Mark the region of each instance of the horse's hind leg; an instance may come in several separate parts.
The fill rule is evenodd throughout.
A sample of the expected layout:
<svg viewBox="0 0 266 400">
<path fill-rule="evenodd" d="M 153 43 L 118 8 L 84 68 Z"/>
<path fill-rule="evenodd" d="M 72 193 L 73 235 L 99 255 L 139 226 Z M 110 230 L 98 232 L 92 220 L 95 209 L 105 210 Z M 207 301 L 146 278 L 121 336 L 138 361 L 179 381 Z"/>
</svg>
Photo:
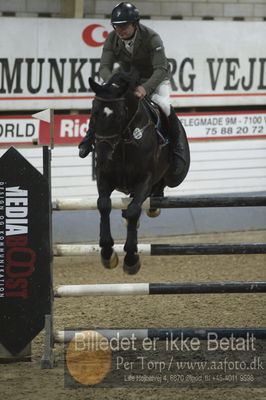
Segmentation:
<svg viewBox="0 0 266 400">
<path fill-rule="evenodd" d="M 110 214 L 112 206 L 111 203 L 110 194 L 101 194 L 99 191 L 99 196 L 97 204 L 100 215 L 100 240 L 99 244 L 101 248 L 101 260 L 102 264 L 105 268 L 110 269 L 115 268 L 118 264 L 118 257 L 116 253 L 113 249 L 114 242 L 111 235 L 110 224 Z"/>
<path fill-rule="evenodd" d="M 151 198 L 154 197 L 162 197 L 164 196 L 164 192 L 165 182 L 163 178 L 160 182 L 155 185 L 152 191 Z M 160 208 L 149 208 L 151 209 L 147 209 L 146 212 L 147 216 L 151 218 L 154 218 L 159 216 L 161 212 Z"/>
</svg>

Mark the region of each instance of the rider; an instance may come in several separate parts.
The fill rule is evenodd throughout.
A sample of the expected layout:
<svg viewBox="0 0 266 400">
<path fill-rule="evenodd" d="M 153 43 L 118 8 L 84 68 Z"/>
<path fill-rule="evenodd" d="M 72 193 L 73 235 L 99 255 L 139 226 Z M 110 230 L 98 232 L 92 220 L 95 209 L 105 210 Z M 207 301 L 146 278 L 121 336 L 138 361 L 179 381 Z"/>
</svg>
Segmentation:
<svg viewBox="0 0 266 400">
<path fill-rule="evenodd" d="M 135 88 L 135 96 L 141 99 L 148 95 L 156 103 L 160 106 L 168 118 L 170 130 L 169 135 L 170 144 L 173 156 L 173 173 L 179 174 L 185 163 L 184 150 L 179 143 L 180 130 L 175 112 L 170 102 L 169 64 L 165 55 L 163 42 L 158 34 L 151 29 L 139 23 L 139 10 L 131 3 L 122 2 L 115 6 L 111 15 L 111 20 L 114 30 L 108 36 L 104 45 L 100 62 L 99 74 L 104 81 L 108 81 L 112 74 L 114 64 L 117 63 L 126 71 L 130 70 L 131 66 L 135 67 L 139 73 L 140 77 L 140 85 Z M 94 133 L 90 123 L 87 133 L 79 145 L 79 157 L 84 158 L 92 151 L 94 142 Z"/>
</svg>

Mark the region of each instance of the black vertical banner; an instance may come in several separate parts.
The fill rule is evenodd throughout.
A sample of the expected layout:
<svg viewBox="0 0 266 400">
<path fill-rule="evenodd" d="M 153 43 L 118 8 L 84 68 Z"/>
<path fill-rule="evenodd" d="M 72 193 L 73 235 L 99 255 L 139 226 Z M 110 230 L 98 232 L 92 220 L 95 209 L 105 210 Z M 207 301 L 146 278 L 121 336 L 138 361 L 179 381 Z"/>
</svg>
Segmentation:
<svg viewBox="0 0 266 400">
<path fill-rule="evenodd" d="M 51 302 L 50 296 L 51 286 L 50 266 L 51 258 L 51 253 L 49 237 L 49 211 L 50 207 L 49 186 L 47 179 L 26 160 L 18 151 L 11 147 L 0 159 L 0 342 L 13 355 L 18 353 L 44 328 L 44 316 L 50 312 Z"/>
</svg>

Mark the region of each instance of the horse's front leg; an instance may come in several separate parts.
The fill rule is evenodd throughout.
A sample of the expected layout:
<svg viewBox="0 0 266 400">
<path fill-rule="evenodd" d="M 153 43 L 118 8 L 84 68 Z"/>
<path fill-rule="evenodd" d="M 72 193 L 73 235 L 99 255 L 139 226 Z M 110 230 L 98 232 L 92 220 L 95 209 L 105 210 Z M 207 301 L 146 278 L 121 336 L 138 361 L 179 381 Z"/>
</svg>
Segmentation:
<svg viewBox="0 0 266 400">
<path fill-rule="evenodd" d="M 115 268 L 118 264 L 118 257 L 116 253 L 113 249 L 114 242 L 111 234 L 110 223 L 110 215 L 112 206 L 110 197 L 113 189 L 109 185 L 108 183 L 101 182 L 101 184 L 98 184 L 98 191 L 99 195 L 97 203 L 98 209 L 100 213 L 100 239 L 99 244 L 101 248 L 101 260 L 102 264 L 105 268 L 110 269 Z"/>
<path fill-rule="evenodd" d="M 124 249 L 126 253 L 123 267 L 124 271 L 128 274 L 136 274 L 139 270 L 141 266 L 141 263 L 139 258 L 137 245 L 138 243 L 137 231 L 138 227 L 138 223 L 141 213 L 143 201 L 147 198 L 151 190 L 152 182 L 152 176 L 151 174 L 146 177 L 145 181 L 140 183 L 135 186 L 134 191 L 134 196 L 132 201 L 129 205 L 127 209 L 122 212 L 123 217 L 127 219 L 127 237 Z"/>
</svg>

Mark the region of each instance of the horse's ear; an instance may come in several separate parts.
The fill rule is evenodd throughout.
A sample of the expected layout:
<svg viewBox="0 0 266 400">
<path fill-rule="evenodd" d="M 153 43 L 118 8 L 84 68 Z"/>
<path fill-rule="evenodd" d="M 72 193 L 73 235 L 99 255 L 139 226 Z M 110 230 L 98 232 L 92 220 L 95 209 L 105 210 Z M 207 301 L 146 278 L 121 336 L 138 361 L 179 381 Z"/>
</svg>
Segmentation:
<svg viewBox="0 0 266 400">
<path fill-rule="evenodd" d="M 94 93 L 95 91 L 96 95 L 102 87 L 101 85 L 96 82 L 90 77 L 89 78 L 89 83 L 90 87 Z"/>
</svg>

